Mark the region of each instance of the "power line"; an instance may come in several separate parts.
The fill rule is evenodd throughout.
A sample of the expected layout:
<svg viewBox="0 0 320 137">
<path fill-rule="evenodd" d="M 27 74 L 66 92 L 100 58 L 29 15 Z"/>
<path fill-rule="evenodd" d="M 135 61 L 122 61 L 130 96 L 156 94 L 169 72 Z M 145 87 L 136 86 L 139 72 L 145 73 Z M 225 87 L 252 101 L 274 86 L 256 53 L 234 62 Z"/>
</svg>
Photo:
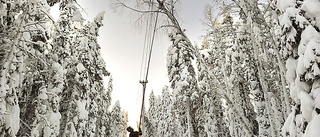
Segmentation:
<svg viewBox="0 0 320 137">
<path fill-rule="evenodd" d="M 144 101 L 145 95 L 146 85 L 148 82 L 148 77 L 150 65 L 151 60 L 152 52 L 154 41 L 156 30 L 156 28 L 158 20 L 158 16 L 159 12 L 158 13 L 157 11 L 156 16 L 153 32 L 151 41 L 149 54 L 148 59 L 146 71 L 145 75 L 145 79 L 142 81 L 139 82 L 143 85 L 143 91 L 142 102 L 140 115 L 140 119 L 138 127 L 140 127 L 141 123 L 142 117 L 144 106 Z"/>
</svg>

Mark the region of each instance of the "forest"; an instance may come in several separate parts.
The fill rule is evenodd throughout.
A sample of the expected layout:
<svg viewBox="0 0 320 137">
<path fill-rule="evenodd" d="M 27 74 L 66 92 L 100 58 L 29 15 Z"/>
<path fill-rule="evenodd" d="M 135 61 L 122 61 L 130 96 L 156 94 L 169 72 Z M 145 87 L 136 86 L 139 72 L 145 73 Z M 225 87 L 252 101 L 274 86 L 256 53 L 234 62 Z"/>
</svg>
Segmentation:
<svg viewBox="0 0 320 137">
<path fill-rule="evenodd" d="M 159 25 L 166 33 L 171 44 L 167 50 L 167 76 L 171 85 L 164 86 L 161 96 L 155 96 L 153 92 L 146 97 L 149 101 L 148 108 L 142 112 L 142 136 L 150 137 L 318 137 L 320 133 L 320 92 L 320 68 L 320 0 L 214 0 L 204 8 L 204 23 L 206 27 L 206 32 L 202 37 L 202 43 L 195 44 L 191 42 L 178 20 L 176 8 L 184 0 L 135 0 L 136 6 L 132 7 L 128 6 L 125 0 L 110 0 L 110 5 L 116 10 L 129 10 L 141 15 L 141 21 L 146 14 L 157 18 Z M 128 113 L 122 109 L 118 101 L 111 107 L 111 94 L 113 90 L 113 74 L 107 70 L 106 63 L 101 56 L 101 48 L 97 40 L 99 30 L 103 25 L 102 21 L 107 17 L 102 10 L 92 21 L 88 21 L 82 17 L 81 5 L 75 0 L 0 0 L 0 137 L 57 137 L 127 137 Z M 56 21 L 49 12 L 52 6 L 59 4 L 59 16 Z M 104 85 L 106 79 L 108 84 Z"/>
</svg>

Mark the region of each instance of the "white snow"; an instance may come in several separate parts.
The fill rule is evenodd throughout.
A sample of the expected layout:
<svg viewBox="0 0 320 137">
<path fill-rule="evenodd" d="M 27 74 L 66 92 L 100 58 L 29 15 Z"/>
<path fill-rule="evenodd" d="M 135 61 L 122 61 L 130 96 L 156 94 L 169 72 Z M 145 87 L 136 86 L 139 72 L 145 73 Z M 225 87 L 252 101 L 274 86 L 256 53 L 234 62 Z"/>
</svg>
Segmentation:
<svg viewBox="0 0 320 137">
<path fill-rule="evenodd" d="M 290 89 L 290 97 L 296 102 L 300 101 L 298 100 L 298 96 L 296 95 L 298 95 L 298 91 L 295 84 L 291 84 Z"/>
<path fill-rule="evenodd" d="M 304 46 L 307 45 L 307 44 L 310 40 L 314 38 L 318 38 L 320 37 L 319 32 L 318 33 L 312 25 L 308 25 L 304 31 L 303 31 L 301 35 L 301 39 L 299 47 L 300 51 L 299 49 L 299 55 L 303 54 L 304 53 L 304 49 L 302 49 L 304 48 L 300 49 L 300 46 Z"/>
<path fill-rule="evenodd" d="M 86 70 L 86 69 L 83 65 L 82 63 L 78 63 L 77 68 L 77 72 L 81 73 L 82 72 Z"/>
<path fill-rule="evenodd" d="M 317 116 L 314 116 L 313 120 L 308 124 L 305 135 L 303 136 L 306 137 L 318 137 L 320 134 L 320 129 L 319 131 L 320 127 L 320 115 L 315 115 Z"/>
<path fill-rule="evenodd" d="M 318 76 L 320 75 L 320 70 L 317 64 L 318 63 L 314 63 L 312 67 L 313 72 L 313 76 L 317 77 Z"/>
<path fill-rule="evenodd" d="M 83 100 L 80 99 L 76 101 L 77 106 L 77 110 L 79 113 L 79 119 L 88 119 L 88 112 L 85 107 L 86 107 L 86 102 L 87 101 Z"/>
<path fill-rule="evenodd" d="M 299 15 L 299 10 L 293 7 L 290 7 L 286 9 L 285 13 L 282 13 L 284 14 L 279 17 L 281 17 L 280 20 L 279 20 L 281 24 L 285 23 L 286 24 L 291 24 L 290 16 L 291 17 L 297 17 L 295 16 Z M 282 17 L 286 17 L 286 19 L 284 20 L 281 19 Z"/>
<path fill-rule="evenodd" d="M 68 124 L 67 122 L 67 126 L 66 129 L 63 134 L 63 137 L 77 137 L 77 131 L 76 130 L 73 122 L 69 122 Z"/>
<path fill-rule="evenodd" d="M 314 23 L 316 27 L 320 28 L 320 16 L 316 17 L 315 18 L 315 22 L 312 23 Z"/>
<path fill-rule="evenodd" d="M 31 38 L 30 32 L 23 32 L 23 34 L 22 34 L 24 39 L 28 40 L 32 39 Z"/>
<path fill-rule="evenodd" d="M 304 55 L 300 55 L 298 59 L 296 71 L 298 75 L 299 76 L 303 75 L 306 71 L 304 59 Z"/>
<path fill-rule="evenodd" d="M 313 55 L 318 54 L 320 53 L 320 35 L 316 35 L 319 37 L 315 37 L 309 41 L 307 45 L 307 49 L 305 50 L 309 50 L 308 49 L 312 51 L 313 52 L 309 52 L 309 53 L 313 53 Z M 315 61 L 315 57 L 313 57 L 314 59 Z M 306 54 L 308 54 L 307 52 Z"/>
<path fill-rule="evenodd" d="M 314 101 L 310 95 L 305 92 L 300 92 L 300 96 L 301 106 L 302 116 L 303 116 L 305 120 L 309 121 L 307 122 L 311 121 L 312 117 L 312 113 L 314 106 Z"/>
<path fill-rule="evenodd" d="M 46 93 L 47 92 L 43 92 L 39 94 L 38 97 L 39 99 L 43 99 L 44 100 L 48 99 L 48 97 Z"/>
<path fill-rule="evenodd" d="M 289 57 L 286 62 L 286 66 L 287 70 L 286 75 L 286 79 L 290 84 L 294 83 L 296 76 L 296 69 L 295 69 L 297 65 L 297 60 L 293 59 L 295 58 Z"/>
<path fill-rule="evenodd" d="M 301 5 L 302 10 L 306 11 L 306 16 L 311 17 L 309 18 L 315 17 L 319 17 L 320 15 L 320 1 L 318 0 L 305 0 L 302 5 L 302 7 Z"/>
<path fill-rule="evenodd" d="M 300 127 L 301 129 L 304 125 L 304 121 L 305 123 L 303 116 L 300 114 L 298 114 L 298 116 L 297 114 L 295 118 L 296 124 L 291 126 L 296 126 L 291 130 L 295 130 L 296 134 L 296 136 L 301 136 L 304 134 L 300 131 L 299 130 Z M 298 126 L 299 128 L 297 128 Z"/>
<path fill-rule="evenodd" d="M 314 99 L 314 106 L 315 108 L 319 108 L 320 110 L 320 88 L 319 87 L 312 90 L 312 96 Z"/>
<path fill-rule="evenodd" d="M 58 136 L 59 134 L 60 126 L 60 122 L 61 116 L 60 112 L 57 112 L 49 111 L 48 115 L 48 119 L 47 117 L 49 124 L 50 122 L 50 126 L 53 128 L 51 132 L 53 132 L 53 135 Z"/>
<path fill-rule="evenodd" d="M 0 3 L 0 25 L 3 25 L 3 20 L 4 20 L 3 16 L 5 16 L 7 12 L 6 11 L 6 7 L 7 5 L 1 2 Z"/>
<path fill-rule="evenodd" d="M 52 93 L 57 95 L 63 92 L 62 91 L 60 88 L 56 87 L 50 90 L 51 92 Z"/>
<path fill-rule="evenodd" d="M 8 90 L 9 90 L 9 86 L 6 84 L 1 83 L 0 88 L 0 97 L 5 98 L 6 95 Z"/>
<path fill-rule="evenodd" d="M 76 21 L 80 22 L 84 20 L 79 10 L 75 10 L 75 11 L 72 17 L 72 21 Z"/>
<path fill-rule="evenodd" d="M 81 37 L 77 39 L 81 42 L 80 43 L 77 49 L 78 50 L 84 50 L 85 47 L 88 46 L 88 41 L 89 41 L 88 37 Z"/>
<path fill-rule="evenodd" d="M 314 53 L 313 49 L 316 48 L 312 45 L 308 45 L 307 47 L 306 45 L 306 50 L 304 55 L 303 58 L 304 67 L 307 68 L 309 68 L 315 60 Z M 299 61 L 301 61 L 300 59 Z"/>
<path fill-rule="evenodd" d="M 103 12 L 98 13 L 94 19 L 95 21 L 100 22 L 104 19 L 105 11 L 101 11 Z"/>
<path fill-rule="evenodd" d="M 9 127 L 11 131 L 11 135 L 15 136 L 17 133 L 20 127 L 20 109 L 17 101 L 18 101 L 16 97 L 14 96 L 9 96 L 10 100 L 9 102 L 7 97 L 7 103 L 8 101 L 7 107 L 9 115 L 5 115 L 6 119 L 6 125 L 8 129 Z"/>
<path fill-rule="evenodd" d="M 296 78 L 295 82 L 296 88 L 296 90 L 301 91 L 305 91 L 306 92 L 310 90 L 308 89 L 312 88 L 305 82 L 300 81 L 299 78 Z"/>
<path fill-rule="evenodd" d="M 52 69 L 58 72 L 55 72 L 59 74 L 64 74 L 65 72 L 63 68 L 59 63 L 56 62 L 52 64 Z"/>
</svg>

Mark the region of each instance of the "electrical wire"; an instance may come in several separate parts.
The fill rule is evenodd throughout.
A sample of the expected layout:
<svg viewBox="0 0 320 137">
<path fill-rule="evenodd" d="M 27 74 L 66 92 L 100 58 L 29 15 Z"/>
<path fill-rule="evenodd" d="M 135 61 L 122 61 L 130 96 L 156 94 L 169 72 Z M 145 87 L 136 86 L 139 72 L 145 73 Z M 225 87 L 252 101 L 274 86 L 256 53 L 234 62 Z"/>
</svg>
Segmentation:
<svg viewBox="0 0 320 137">
<path fill-rule="evenodd" d="M 144 101 L 145 95 L 146 85 L 148 82 L 148 78 L 150 65 L 152 53 L 154 42 L 155 35 L 158 21 L 158 18 L 159 12 L 157 12 L 156 15 L 154 27 L 152 34 L 152 36 L 150 46 L 148 57 L 147 66 L 146 68 L 145 79 L 142 81 L 139 82 L 143 85 L 143 91 L 141 110 L 140 114 L 140 118 L 139 122 L 138 127 L 140 127 L 143 113 L 144 107 Z"/>
</svg>

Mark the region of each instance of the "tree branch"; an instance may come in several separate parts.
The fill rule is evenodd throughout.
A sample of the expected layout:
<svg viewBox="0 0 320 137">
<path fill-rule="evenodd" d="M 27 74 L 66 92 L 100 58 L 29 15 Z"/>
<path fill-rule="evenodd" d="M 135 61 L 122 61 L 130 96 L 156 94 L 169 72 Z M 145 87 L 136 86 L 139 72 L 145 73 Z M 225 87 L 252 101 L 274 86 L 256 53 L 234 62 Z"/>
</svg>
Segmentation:
<svg viewBox="0 0 320 137">
<path fill-rule="evenodd" d="M 122 2 L 121 2 L 118 0 L 117 1 L 119 5 L 120 3 L 120 6 L 122 6 L 133 11 L 140 13 L 157 13 L 155 12 L 163 13 L 164 15 L 164 13 L 158 10 L 139 10 L 131 7 L 127 5 Z"/>
</svg>

